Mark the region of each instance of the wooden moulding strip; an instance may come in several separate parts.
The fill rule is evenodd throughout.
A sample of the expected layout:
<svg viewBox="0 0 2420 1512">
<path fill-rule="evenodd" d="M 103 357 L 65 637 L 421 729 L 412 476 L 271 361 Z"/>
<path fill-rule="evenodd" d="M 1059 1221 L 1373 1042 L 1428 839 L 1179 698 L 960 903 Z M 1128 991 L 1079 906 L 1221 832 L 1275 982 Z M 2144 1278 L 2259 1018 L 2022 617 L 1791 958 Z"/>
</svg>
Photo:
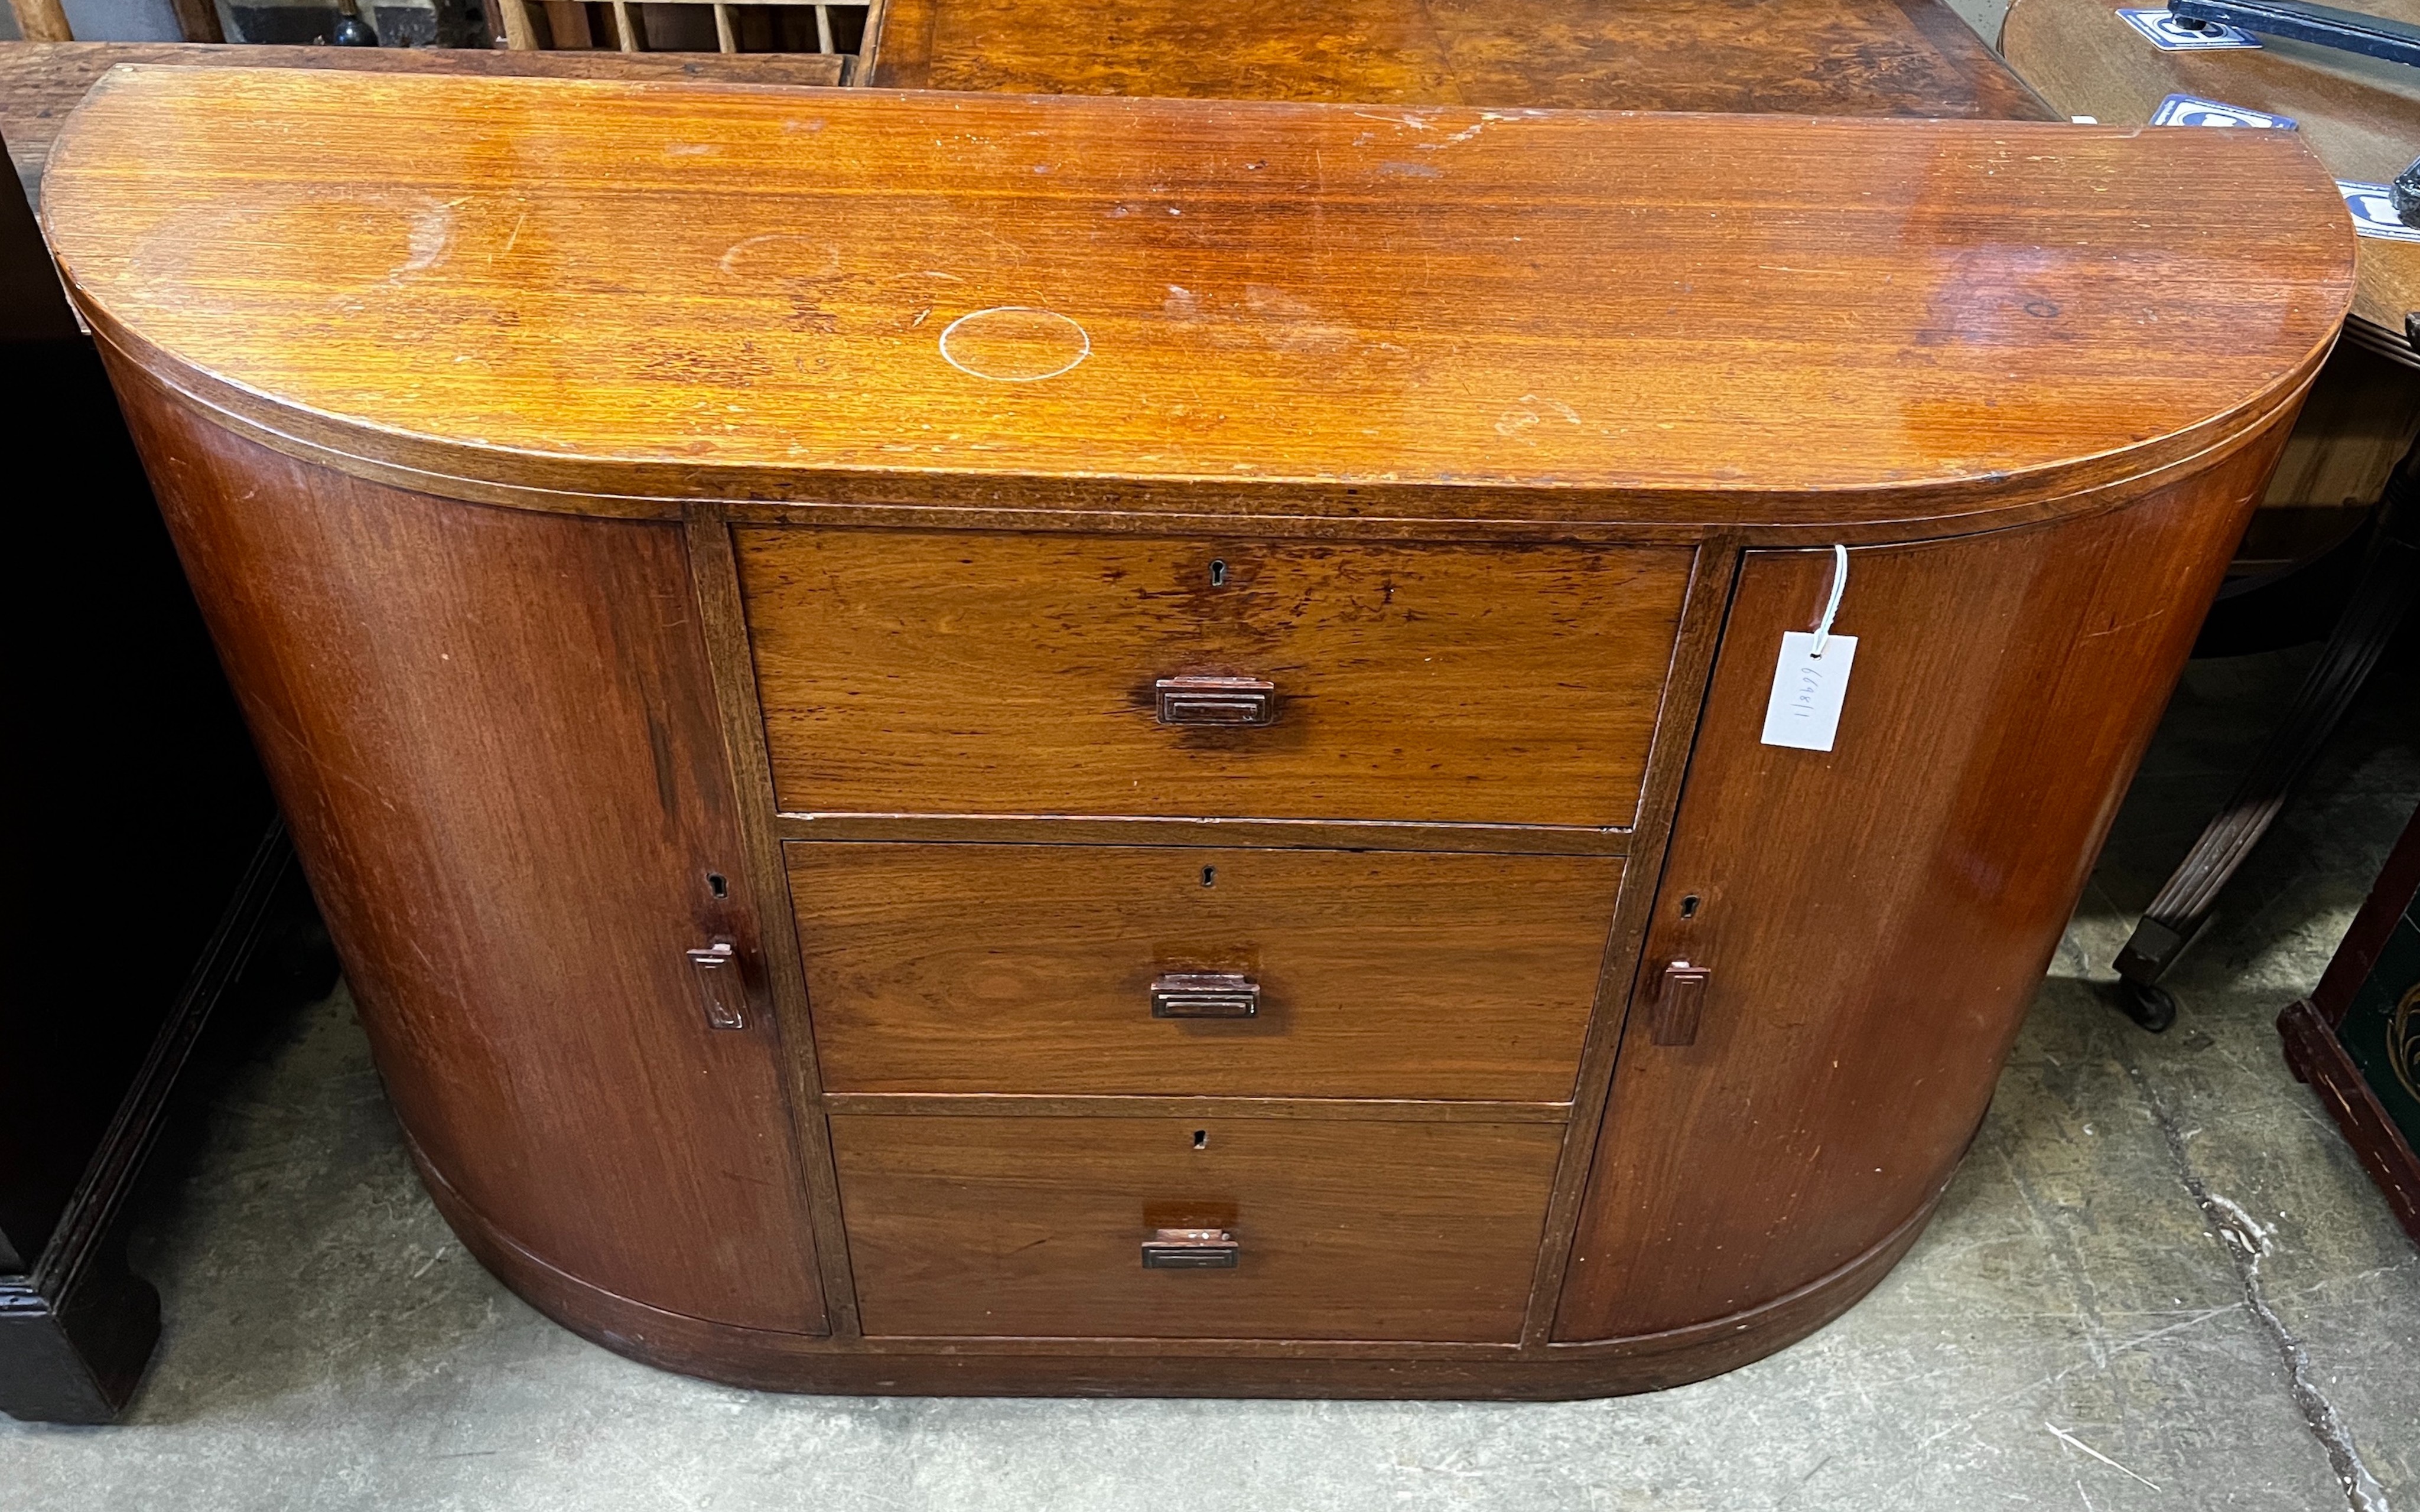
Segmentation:
<svg viewBox="0 0 2420 1512">
<path fill-rule="evenodd" d="M 875 1093 L 832 1091 L 822 1094 L 825 1110 L 833 1115 L 1125 1119 L 1250 1118 L 1270 1119 L 1397 1122 L 1558 1123 L 1569 1118 L 1570 1103 L 1434 1100 L 976 1093 Z"/>
<path fill-rule="evenodd" d="M 691 580 L 705 637 L 729 767 L 768 992 L 773 1003 L 797 1157 L 807 1193 L 808 1209 L 828 1319 L 835 1337 L 856 1337 L 861 1328 L 816 1060 L 797 919 L 774 827 L 773 785 L 752 663 L 750 656 L 737 567 L 727 523 L 716 506 L 698 505 L 686 522 Z"/>
<path fill-rule="evenodd" d="M 1652 748 L 1630 855 L 1625 862 L 1575 1087 L 1574 1106 L 1552 1190 L 1523 1333 L 1525 1348 L 1544 1348 L 1551 1337 L 1601 1124 L 1606 1109 L 1635 979 L 1662 878 L 1663 865 L 1745 546 L 1738 534 L 1716 532 L 1699 549 L 1694 563 Z"/>
</svg>

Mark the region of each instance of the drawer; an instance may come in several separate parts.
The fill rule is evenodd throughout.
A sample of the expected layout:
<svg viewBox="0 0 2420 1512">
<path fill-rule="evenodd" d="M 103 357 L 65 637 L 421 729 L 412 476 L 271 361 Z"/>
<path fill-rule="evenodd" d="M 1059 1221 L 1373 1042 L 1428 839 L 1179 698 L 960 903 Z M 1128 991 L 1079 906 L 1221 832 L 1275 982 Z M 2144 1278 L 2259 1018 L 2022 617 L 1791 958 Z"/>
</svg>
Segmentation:
<svg viewBox="0 0 2420 1512">
<path fill-rule="evenodd" d="M 1356 1339 L 1513 1342 L 1520 1330 L 1563 1125 L 1285 1119 L 1047 1119 L 848 1115 L 830 1120 L 863 1328 L 872 1335 Z M 1147 1269 L 1142 1247 L 1163 1229 L 1222 1232 L 1233 1238 L 1233 1268 Z"/>
<path fill-rule="evenodd" d="M 1618 858 L 1174 847 L 791 841 L 785 848 L 824 1085 L 831 1090 L 875 1092 L 1191 1095 L 1566 1101 L 1571 1098 L 1622 864 Z"/>
<path fill-rule="evenodd" d="M 786 811 L 1245 817 L 1625 826 L 1634 821 L 1692 558 L 1689 548 L 1481 547 L 766 528 L 736 532 L 779 804 Z M 1266 685 L 1264 688 L 1200 687 L 1202 678 Z"/>
</svg>

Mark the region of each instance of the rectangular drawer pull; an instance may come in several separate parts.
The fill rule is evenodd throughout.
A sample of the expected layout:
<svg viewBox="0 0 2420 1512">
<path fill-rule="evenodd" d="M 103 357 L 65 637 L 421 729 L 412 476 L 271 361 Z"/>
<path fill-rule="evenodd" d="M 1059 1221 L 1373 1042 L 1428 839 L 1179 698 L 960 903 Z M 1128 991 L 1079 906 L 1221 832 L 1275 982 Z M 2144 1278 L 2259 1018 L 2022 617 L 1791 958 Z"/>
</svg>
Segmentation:
<svg viewBox="0 0 2420 1512">
<path fill-rule="evenodd" d="M 745 1028 L 744 992 L 735 941 L 718 937 L 707 948 L 689 949 L 686 954 L 697 982 L 709 1026 L 719 1029 Z"/>
<path fill-rule="evenodd" d="M 1261 991 L 1260 985 L 1245 975 L 1227 973 L 1185 973 L 1159 976 L 1151 984 L 1151 1013 L 1154 1018 L 1249 1018 L 1257 1016 Z"/>
<path fill-rule="evenodd" d="M 1181 676 L 1158 679 L 1156 684 L 1158 721 L 1164 724 L 1203 726 L 1265 726 L 1274 723 L 1278 705 L 1274 684 L 1259 679 L 1224 677 Z"/>
<path fill-rule="evenodd" d="M 1161 1228 L 1141 1244 L 1141 1263 L 1145 1269 L 1232 1269 L 1237 1266 L 1239 1245 L 1230 1231 L 1214 1228 Z"/>
<path fill-rule="evenodd" d="M 1651 1042 L 1660 1045 L 1688 1045 L 1696 1042 L 1705 993 L 1711 978 L 1711 969 L 1682 961 L 1670 962 L 1660 976 L 1656 996 L 1650 1010 Z"/>
</svg>

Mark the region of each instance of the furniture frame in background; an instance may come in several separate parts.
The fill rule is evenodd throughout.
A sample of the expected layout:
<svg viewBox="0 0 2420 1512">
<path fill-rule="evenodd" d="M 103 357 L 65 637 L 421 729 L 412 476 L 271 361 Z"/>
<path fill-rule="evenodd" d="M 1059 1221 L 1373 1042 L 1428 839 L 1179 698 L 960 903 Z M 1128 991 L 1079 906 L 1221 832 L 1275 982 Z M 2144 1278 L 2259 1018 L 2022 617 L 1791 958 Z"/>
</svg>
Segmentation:
<svg viewBox="0 0 2420 1512">
<path fill-rule="evenodd" d="M 501 45 L 518 51 L 607 49 L 634 54 L 651 51 L 643 12 L 649 4 L 710 9 L 719 54 L 811 53 L 841 58 L 845 83 L 863 47 L 845 48 L 839 39 L 844 30 L 854 30 L 861 39 L 870 35 L 882 3 L 833 5 L 830 0 L 488 0 L 491 27 Z M 771 41 L 779 42 L 778 26 L 766 26 L 774 17 L 756 13 L 786 11 L 812 14 L 812 47 L 768 46 L 757 32 L 775 32 Z"/>
<path fill-rule="evenodd" d="M 2391 852 L 2374 886 L 2314 992 L 2285 1009 L 2277 1023 L 2288 1064 L 2317 1094 L 2416 1245 L 2420 1243 L 2420 1153 L 2415 1153 L 2413 1134 L 2420 1131 L 2420 812 L 2415 812 Z M 2348 1041 L 2355 1034 L 2365 1040 L 2358 1057 Z"/>
</svg>

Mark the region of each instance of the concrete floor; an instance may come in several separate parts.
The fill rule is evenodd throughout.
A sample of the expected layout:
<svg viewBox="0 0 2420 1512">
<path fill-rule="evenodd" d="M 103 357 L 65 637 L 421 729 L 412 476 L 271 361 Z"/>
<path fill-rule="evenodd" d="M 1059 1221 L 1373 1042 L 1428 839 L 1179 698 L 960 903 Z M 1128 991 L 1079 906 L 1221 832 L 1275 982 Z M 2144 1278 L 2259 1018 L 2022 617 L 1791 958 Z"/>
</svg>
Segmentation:
<svg viewBox="0 0 2420 1512">
<path fill-rule="evenodd" d="M 1926 1238 L 1869 1299 L 1817 1337 L 1732 1375 L 1652 1396 L 1555 1405 L 849 1399 L 759 1396 L 661 1374 L 588 1345 L 537 1317 L 463 1256 L 413 1180 L 344 994 L 298 1017 L 220 1093 L 206 1139 L 141 1222 L 133 1256 L 163 1291 L 167 1331 L 149 1381 L 122 1427 L 89 1430 L 0 1423 L 0 1509 L 200 1508 L 420 1509 L 891 1508 L 1070 1512 L 1251 1508 L 1723 1509 L 2070 1506 L 2084 1510 L 2420 1508 L 2420 1261 L 2310 1096 L 2282 1069 L 2272 1017 L 2313 982 L 2420 787 L 2420 656 L 2381 680 L 2228 899 L 2226 918 L 2176 975 L 2186 1015 L 2164 1039 L 2143 1035 L 2103 1003 L 2101 983 L 2129 919 L 2209 812 L 2307 660 L 2307 652 L 2196 665 L 2179 697 L 2001 1085 L 1980 1138 Z"/>
</svg>

